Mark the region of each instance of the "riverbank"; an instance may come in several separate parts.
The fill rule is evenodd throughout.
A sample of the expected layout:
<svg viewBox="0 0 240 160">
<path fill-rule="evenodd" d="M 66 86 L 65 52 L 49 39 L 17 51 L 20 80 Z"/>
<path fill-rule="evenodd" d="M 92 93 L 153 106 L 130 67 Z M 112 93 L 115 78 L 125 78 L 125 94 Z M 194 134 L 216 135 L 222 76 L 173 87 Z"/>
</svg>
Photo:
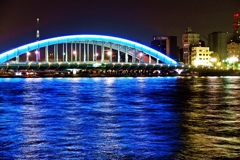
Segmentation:
<svg viewBox="0 0 240 160">
<path fill-rule="evenodd" d="M 209 70 L 205 71 L 202 71 L 198 72 L 194 71 L 182 72 L 181 74 L 175 73 L 177 72 L 167 73 L 144 73 L 146 74 L 140 73 L 94 73 L 80 73 L 74 74 L 65 72 L 41 73 L 34 72 L 30 74 L 20 74 L 6 73 L 2 73 L 0 74 L 0 78 L 43 78 L 47 77 L 58 78 L 62 78 L 67 77 L 65 78 L 73 77 L 71 78 L 78 77 L 157 77 L 176 76 L 240 76 L 240 71 L 233 70 L 229 71 L 219 70 L 211 71 L 213 70 Z"/>
</svg>

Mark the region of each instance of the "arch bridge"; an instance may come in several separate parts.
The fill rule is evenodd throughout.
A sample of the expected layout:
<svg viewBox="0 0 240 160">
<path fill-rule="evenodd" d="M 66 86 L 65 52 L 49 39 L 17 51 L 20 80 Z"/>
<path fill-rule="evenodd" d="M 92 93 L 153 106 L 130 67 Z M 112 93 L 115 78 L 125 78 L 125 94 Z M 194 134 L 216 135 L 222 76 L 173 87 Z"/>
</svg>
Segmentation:
<svg viewBox="0 0 240 160">
<path fill-rule="evenodd" d="M 110 36 L 96 35 L 71 35 L 69 36 L 65 36 L 52 38 L 34 42 L 29 44 L 24 45 L 19 47 L 0 54 L 0 68 L 19 69 L 62 69 L 77 68 L 81 69 L 86 68 L 130 68 L 153 68 L 172 67 L 176 67 L 180 66 L 176 61 L 165 55 L 151 48 L 141 44 L 128 40 L 120 38 Z"/>
</svg>

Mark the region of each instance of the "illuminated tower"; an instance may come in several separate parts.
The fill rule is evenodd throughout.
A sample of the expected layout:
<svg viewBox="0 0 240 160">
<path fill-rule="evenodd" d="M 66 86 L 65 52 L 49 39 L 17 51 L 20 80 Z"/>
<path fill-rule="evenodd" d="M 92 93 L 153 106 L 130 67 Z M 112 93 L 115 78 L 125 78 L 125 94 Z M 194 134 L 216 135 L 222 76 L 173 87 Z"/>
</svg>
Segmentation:
<svg viewBox="0 0 240 160">
<path fill-rule="evenodd" d="M 40 40 L 40 36 L 39 25 L 39 18 L 37 18 L 37 26 L 36 39 L 38 42 Z M 36 56 L 36 61 L 37 63 L 39 59 L 40 61 L 40 51 L 38 47 L 36 51 L 35 50 Z"/>
<path fill-rule="evenodd" d="M 234 33 L 237 34 L 239 33 L 238 29 L 240 25 L 240 18 L 239 14 L 234 14 L 234 22 L 233 23 Z"/>
</svg>

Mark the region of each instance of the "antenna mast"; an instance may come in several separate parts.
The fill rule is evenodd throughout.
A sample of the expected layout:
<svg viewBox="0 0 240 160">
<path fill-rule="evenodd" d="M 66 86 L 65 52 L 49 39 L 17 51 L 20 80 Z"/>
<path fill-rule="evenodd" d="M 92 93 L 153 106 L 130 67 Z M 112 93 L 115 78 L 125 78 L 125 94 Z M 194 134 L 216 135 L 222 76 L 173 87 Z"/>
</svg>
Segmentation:
<svg viewBox="0 0 240 160">
<path fill-rule="evenodd" d="M 40 36 L 39 25 L 39 18 L 37 18 L 37 28 L 36 37 L 36 41 L 39 41 L 40 40 Z M 39 45 L 36 51 L 35 50 L 36 56 L 36 61 L 37 63 L 39 59 L 40 61 L 40 54 Z"/>
<path fill-rule="evenodd" d="M 38 42 L 40 40 L 40 36 L 39 25 L 39 18 L 37 18 L 37 26 L 36 39 Z"/>
</svg>

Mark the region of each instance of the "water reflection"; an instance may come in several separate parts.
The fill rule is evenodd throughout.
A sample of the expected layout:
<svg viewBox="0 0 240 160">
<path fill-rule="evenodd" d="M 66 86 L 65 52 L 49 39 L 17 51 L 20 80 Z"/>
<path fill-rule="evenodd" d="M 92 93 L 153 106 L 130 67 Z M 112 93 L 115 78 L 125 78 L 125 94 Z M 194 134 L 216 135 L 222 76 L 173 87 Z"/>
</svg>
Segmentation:
<svg viewBox="0 0 240 160">
<path fill-rule="evenodd" d="M 231 159 L 239 158 L 240 149 L 239 128 L 238 124 L 240 120 L 239 117 L 240 109 L 235 105 L 239 105 L 240 101 L 239 88 L 240 87 L 236 85 L 239 84 L 239 79 L 223 78 L 216 77 L 214 78 L 208 78 L 210 77 L 200 80 L 198 78 L 196 82 L 200 85 L 194 85 L 190 87 L 190 91 L 187 94 L 192 96 L 186 99 L 187 104 L 191 105 L 191 109 L 187 109 L 183 112 L 184 118 L 183 126 L 185 130 L 184 134 L 182 135 L 184 144 L 184 148 L 179 155 L 181 158 L 192 159 L 210 159 L 233 158 Z"/>
<path fill-rule="evenodd" d="M 239 107 L 240 95 L 239 78 L 219 77 L 165 77 L 145 78 L 140 78 L 48 78 L 38 79 L 34 78 L 24 79 L 0 79 L 0 83 L 7 83 L 7 85 L 0 85 L 1 94 L 0 105 L 0 158 L 11 159 L 133 159 L 202 159 L 239 158 L 240 147 L 239 131 L 240 111 Z"/>
</svg>

